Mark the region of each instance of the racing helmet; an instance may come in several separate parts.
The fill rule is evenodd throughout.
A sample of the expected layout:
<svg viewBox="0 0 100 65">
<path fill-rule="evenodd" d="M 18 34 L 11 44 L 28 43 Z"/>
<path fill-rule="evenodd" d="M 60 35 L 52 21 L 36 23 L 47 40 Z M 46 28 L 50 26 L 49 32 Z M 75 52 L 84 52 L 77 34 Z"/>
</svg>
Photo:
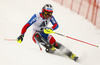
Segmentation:
<svg viewBox="0 0 100 65">
<path fill-rule="evenodd" d="M 45 7 L 42 8 L 42 14 L 48 15 L 51 16 L 53 12 L 53 8 L 51 4 L 47 4 L 43 6 Z"/>
</svg>

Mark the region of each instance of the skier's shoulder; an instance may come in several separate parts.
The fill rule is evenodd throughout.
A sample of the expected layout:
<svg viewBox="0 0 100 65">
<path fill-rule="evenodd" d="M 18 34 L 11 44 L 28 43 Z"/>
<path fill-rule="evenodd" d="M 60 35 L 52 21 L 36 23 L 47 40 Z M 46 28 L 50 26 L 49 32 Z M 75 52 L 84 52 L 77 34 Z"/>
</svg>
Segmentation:
<svg viewBox="0 0 100 65">
<path fill-rule="evenodd" d="M 37 12 L 39 13 L 36 13 L 32 16 L 35 16 L 37 18 L 42 17 L 40 16 L 41 12 Z"/>
<path fill-rule="evenodd" d="M 33 19 L 37 19 L 39 17 L 39 13 L 34 13 L 31 18 L 31 21 Z"/>
<path fill-rule="evenodd" d="M 54 16 L 52 15 L 50 19 L 51 21 L 55 21 L 56 23 L 56 20 Z"/>
<path fill-rule="evenodd" d="M 55 18 L 52 14 L 51 19 L 55 19 Z"/>
<path fill-rule="evenodd" d="M 32 17 L 38 17 L 39 13 L 34 13 Z"/>
</svg>

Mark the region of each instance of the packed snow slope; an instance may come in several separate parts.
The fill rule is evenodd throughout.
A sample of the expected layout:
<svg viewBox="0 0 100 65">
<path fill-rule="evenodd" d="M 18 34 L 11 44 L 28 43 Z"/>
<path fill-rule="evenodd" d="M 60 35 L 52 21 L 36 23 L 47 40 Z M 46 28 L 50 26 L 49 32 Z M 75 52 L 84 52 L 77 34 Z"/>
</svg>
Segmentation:
<svg viewBox="0 0 100 65">
<path fill-rule="evenodd" d="M 78 56 L 79 56 L 79 60 L 76 62 L 75 62 L 67 57 L 66 56 L 62 56 L 62 55 L 58 50 L 56 54 L 52 54 L 46 53 L 44 48 L 42 46 L 42 49 L 44 50 L 40 51 L 37 43 L 36 45 L 32 40 L 32 26 L 29 28 L 28 29 L 25 35 L 24 39 L 22 43 L 18 43 L 15 41 L 7 41 L 3 39 L 16 39 L 20 34 L 22 28 L 28 21 L 34 13 L 40 12 L 43 6 L 48 3 L 53 5 L 52 6 L 54 7 L 54 11 L 53 15 L 54 15 L 59 25 L 59 28 L 54 32 L 56 32 L 72 37 L 77 38 L 77 39 L 85 41 L 90 43 L 93 44 L 100 46 L 100 29 L 96 28 L 93 24 L 85 19 L 85 18 L 78 15 L 74 12 L 73 12 L 57 3 L 51 0 L 1 0 L 0 3 L 0 65 L 100 65 L 100 48 L 98 47 L 99 48 L 90 45 L 73 40 L 54 34 L 52 34 L 58 42 L 62 43 L 64 45 L 72 51 Z M 51 23 L 50 25 L 47 27 L 51 27 Z"/>
</svg>

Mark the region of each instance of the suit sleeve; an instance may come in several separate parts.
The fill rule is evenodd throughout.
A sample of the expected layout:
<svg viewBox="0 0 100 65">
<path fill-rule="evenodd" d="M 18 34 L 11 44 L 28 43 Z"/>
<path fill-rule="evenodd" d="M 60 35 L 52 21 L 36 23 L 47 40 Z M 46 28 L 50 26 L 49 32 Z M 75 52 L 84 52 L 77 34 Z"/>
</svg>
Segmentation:
<svg viewBox="0 0 100 65">
<path fill-rule="evenodd" d="M 51 20 L 50 20 L 53 25 L 52 28 L 54 30 L 56 30 L 59 26 L 57 22 L 53 16 L 52 16 Z"/>
<path fill-rule="evenodd" d="M 21 34 L 25 34 L 25 33 L 30 26 L 35 22 L 36 22 L 37 16 L 36 18 L 36 14 L 34 14 L 30 20 L 24 25 L 21 31 Z"/>
</svg>

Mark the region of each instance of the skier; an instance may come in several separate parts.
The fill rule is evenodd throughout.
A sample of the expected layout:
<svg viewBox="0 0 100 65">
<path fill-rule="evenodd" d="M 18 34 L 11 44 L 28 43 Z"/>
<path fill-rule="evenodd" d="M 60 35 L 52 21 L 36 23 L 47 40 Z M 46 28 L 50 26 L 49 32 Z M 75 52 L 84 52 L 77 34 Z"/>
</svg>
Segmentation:
<svg viewBox="0 0 100 65">
<path fill-rule="evenodd" d="M 43 45 L 46 49 L 46 52 L 51 53 L 53 53 L 57 50 L 55 49 L 60 49 L 58 50 L 63 51 L 64 54 L 67 55 L 67 56 L 75 61 L 76 61 L 78 57 L 74 54 L 68 49 L 63 45 L 62 44 L 57 42 L 54 37 L 50 34 L 45 34 L 47 33 L 51 33 L 48 31 L 51 31 L 56 30 L 59 26 L 57 22 L 52 14 L 53 14 L 53 8 L 51 4 L 47 4 L 42 8 L 42 12 L 40 12 L 36 14 L 34 14 L 30 20 L 25 24 L 21 31 L 21 35 L 17 38 L 17 42 L 20 43 L 22 42 L 26 31 L 32 24 L 33 28 L 33 34 L 32 39 L 35 43 Z M 53 26 L 50 28 L 49 28 L 46 26 L 50 23 L 48 22 L 51 22 Z M 45 29 L 45 33 L 44 31 Z"/>
</svg>

